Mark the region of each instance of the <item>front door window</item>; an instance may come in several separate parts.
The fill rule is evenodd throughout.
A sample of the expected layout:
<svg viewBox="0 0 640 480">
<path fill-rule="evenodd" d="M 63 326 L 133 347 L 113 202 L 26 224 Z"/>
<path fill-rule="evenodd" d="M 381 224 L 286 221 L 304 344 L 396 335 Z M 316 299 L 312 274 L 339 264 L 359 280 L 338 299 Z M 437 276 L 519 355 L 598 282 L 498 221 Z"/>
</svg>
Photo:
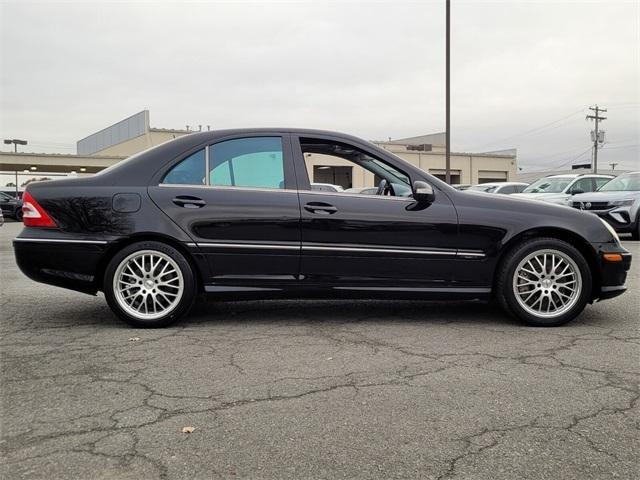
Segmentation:
<svg viewBox="0 0 640 480">
<path fill-rule="evenodd" d="M 347 144 L 324 139 L 300 138 L 300 144 L 307 172 L 311 186 L 311 190 L 341 192 L 363 195 L 374 195 L 409 196 L 411 192 L 410 181 L 408 175 L 398 169 L 358 148 Z"/>
</svg>

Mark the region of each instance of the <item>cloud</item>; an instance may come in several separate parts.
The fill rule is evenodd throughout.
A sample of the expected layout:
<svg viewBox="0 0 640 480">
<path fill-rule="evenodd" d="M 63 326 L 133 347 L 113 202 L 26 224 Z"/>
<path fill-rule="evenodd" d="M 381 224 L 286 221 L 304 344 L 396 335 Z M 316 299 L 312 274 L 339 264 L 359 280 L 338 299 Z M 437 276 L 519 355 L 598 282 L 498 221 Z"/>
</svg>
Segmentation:
<svg viewBox="0 0 640 480">
<path fill-rule="evenodd" d="M 126 2 L 12 2 L 0 5 L 2 70 L 0 107 L 2 135 L 29 139 L 34 151 L 69 151 L 78 139 L 142 109 L 150 108 L 153 127 L 174 127 L 202 124 L 220 128 L 244 126 L 300 126 L 341 130 L 371 139 L 394 138 L 444 130 L 444 2 Z M 611 108 L 605 126 L 612 150 L 602 152 L 603 161 L 614 158 L 630 168 L 638 161 L 640 90 L 639 10 L 637 2 L 512 2 L 456 1 L 453 8 L 452 137 L 454 150 L 519 148 L 521 166 L 536 168 L 560 163 L 589 147 L 589 127 L 581 112 L 563 123 L 534 134 L 517 135 L 599 102 Z"/>
</svg>

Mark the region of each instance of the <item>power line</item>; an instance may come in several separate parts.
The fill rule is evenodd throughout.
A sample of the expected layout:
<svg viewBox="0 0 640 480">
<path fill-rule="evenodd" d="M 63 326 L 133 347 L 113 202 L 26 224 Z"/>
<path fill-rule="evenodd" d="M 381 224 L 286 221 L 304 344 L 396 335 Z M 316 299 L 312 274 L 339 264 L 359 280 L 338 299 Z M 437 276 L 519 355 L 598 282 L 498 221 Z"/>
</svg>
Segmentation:
<svg viewBox="0 0 640 480">
<path fill-rule="evenodd" d="M 600 147 L 601 150 L 605 150 L 631 148 L 637 147 L 640 145 L 638 144 L 630 144 L 628 145 L 624 145 L 608 147 L 609 146 Z"/>
<path fill-rule="evenodd" d="M 585 150 L 575 157 L 573 157 L 566 161 L 558 165 L 556 165 L 551 168 L 546 169 L 542 170 L 525 172 L 523 173 L 543 173 L 547 172 L 561 169 L 561 168 L 570 164 L 579 159 L 591 150 L 591 146 Z"/>
<path fill-rule="evenodd" d="M 486 146 L 497 145 L 501 143 L 512 139 L 529 135 L 536 133 L 540 133 L 550 126 L 555 126 L 555 128 L 559 128 L 562 125 L 556 125 L 580 113 L 584 112 L 584 107 L 576 111 L 575 111 L 570 114 L 555 120 L 534 128 L 488 143 L 472 148 L 471 150 L 484 147 Z"/>
</svg>

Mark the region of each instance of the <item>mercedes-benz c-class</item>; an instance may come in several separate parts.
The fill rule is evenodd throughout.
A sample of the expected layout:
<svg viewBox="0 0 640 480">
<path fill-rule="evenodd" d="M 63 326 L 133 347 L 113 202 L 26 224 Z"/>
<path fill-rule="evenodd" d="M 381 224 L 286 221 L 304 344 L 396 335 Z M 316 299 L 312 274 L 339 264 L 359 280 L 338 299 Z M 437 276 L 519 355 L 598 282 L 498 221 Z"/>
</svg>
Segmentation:
<svg viewBox="0 0 640 480">
<path fill-rule="evenodd" d="M 33 280 L 90 294 L 102 292 L 114 313 L 133 326 L 163 327 L 186 315 L 200 293 L 221 299 L 312 298 L 392 298 L 454 300 L 469 299 L 496 300 L 508 313 L 533 326 L 556 326 L 574 319 L 589 303 L 621 295 L 632 256 L 622 247 L 614 230 L 596 215 L 561 206 L 497 195 L 461 192 L 376 145 L 345 134 L 303 129 L 241 129 L 190 134 L 137 154 L 91 177 L 61 179 L 30 184 L 24 194 L 23 216 L 25 227 L 13 243 L 19 268 Z M 314 182 L 337 184 L 347 191 L 318 191 L 311 187 Z"/>
</svg>

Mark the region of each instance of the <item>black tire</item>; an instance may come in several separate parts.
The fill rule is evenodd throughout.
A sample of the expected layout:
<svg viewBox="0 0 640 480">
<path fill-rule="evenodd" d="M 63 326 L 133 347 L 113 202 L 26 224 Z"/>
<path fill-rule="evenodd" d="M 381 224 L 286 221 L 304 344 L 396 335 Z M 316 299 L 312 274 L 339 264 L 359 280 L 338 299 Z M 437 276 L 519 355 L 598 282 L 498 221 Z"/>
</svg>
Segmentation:
<svg viewBox="0 0 640 480">
<path fill-rule="evenodd" d="M 21 222 L 23 218 L 23 214 L 21 206 L 20 208 L 16 209 L 14 216 L 17 221 L 20 222 Z"/>
<path fill-rule="evenodd" d="M 589 265 L 581 252 L 567 242 L 554 238 L 540 238 L 522 242 L 509 251 L 501 262 L 498 270 L 495 288 L 495 295 L 500 305 L 507 313 L 531 326 L 537 326 L 552 327 L 562 325 L 572 320 L 580 314 L 590 299 L 592 288 L 592 275 Z M 535 315 L 525 309 L 516 298 L 513 282 L 519 263 L 533 253 L 542 250 L 558 251 L 571 259 L 578 268 L 581 278 L 581 286 L 572 305 L 565 311 L 556 316 L 548 317 Z"/>
<path fill-rule="evenodd" d="M 636 226 L 635 230 L 632 231 L 632 239 L 637 241 L 640 240 L 640 213 L 636 221 Z"/>
<path fill-rule="evenodd" d="M 184 316 L 188 314 L 194 303 L 197 296 L 197 281 L 192 266 L 182 253 L 170 245 L 156 241 L 141 241 L 127 246 L 115 254 L 106 268 L 103 280 L 103 290 L 108 304 L 114 313 L 131 326 L 147 328 L 161 328 L 174 323 Z M 167 310 L 166 314 L 154 319 L 136 317 L 126 310 L 120 303 L 125 301 L 120 298 L 114 289 L 114 277 L 122 264 L 135 253 L 141 251 L 151 251 L 170 258 L 178 267 L 182 275 L 183 291 L 176 297 L 174 306 Z"/>
</svg>

